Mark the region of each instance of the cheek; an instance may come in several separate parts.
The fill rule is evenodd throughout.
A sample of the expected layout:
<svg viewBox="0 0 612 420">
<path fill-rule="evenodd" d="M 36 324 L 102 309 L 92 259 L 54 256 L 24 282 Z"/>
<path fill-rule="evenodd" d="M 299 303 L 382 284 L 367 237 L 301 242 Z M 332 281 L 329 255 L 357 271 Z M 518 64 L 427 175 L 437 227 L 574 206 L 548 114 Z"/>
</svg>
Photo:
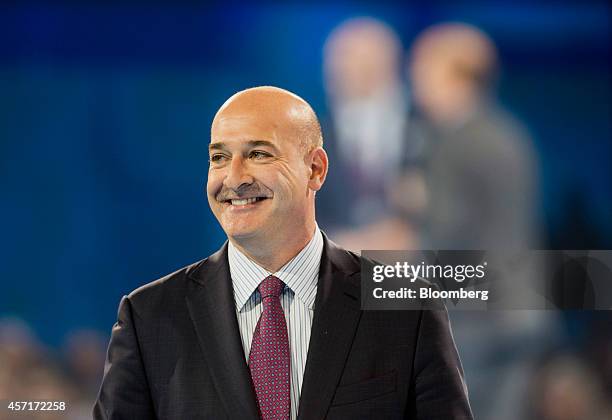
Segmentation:
<svg viewBox="0 0 612 420">
<path fill-rule="evenodd" d="M 211 171 L 209 173 L 206 185 L 206 194 L 210 208 L 214 208 L 220 204 L 216 201 L 215 196 L 220 190 L 222 185 L 222 177 L 215 174 Z"/>
<path fill-rule="evenodd" d="M 299 171 L 283 168 L 283 170 L 279 171 L 275 181 L 277 188 L 284 199 L 286 205 L 296 204 L 302 207 L 302 198 L 306 198 L 304 192 L 306 191 L 308 183 L 307 175 Z"/>
<path fill-rule="evenodd" d="M 222 178 L 218 172 L 212 170 L 208 172 L 208 176 L 207 180 L 206 189 L 208 196 L 214 196 L 219 190 L 221 186 L 222 182 Z"/>
</svg>

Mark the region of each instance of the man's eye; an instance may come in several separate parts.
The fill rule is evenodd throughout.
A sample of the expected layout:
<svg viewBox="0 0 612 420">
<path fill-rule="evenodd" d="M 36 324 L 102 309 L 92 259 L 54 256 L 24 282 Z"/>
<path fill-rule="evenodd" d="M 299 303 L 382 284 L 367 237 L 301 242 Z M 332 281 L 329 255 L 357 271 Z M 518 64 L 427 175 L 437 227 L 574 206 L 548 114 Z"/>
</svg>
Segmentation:
<svg viewBox="0 0 612 420">
<path fill-rule="evenodd" d="M 270 154 L 260 151 L 253 151 L 249 153 L 249 158 L 256 159 L 263 159 L 271 156 L 270 155 Z"/>
<path fill-rule="evenodd" d="M 214 163 L 219 163 L 223 162 L 227 159 L 225 155 L 219 154 L 215 154 L 210 157 L 210 161 Z"/>
</svg>

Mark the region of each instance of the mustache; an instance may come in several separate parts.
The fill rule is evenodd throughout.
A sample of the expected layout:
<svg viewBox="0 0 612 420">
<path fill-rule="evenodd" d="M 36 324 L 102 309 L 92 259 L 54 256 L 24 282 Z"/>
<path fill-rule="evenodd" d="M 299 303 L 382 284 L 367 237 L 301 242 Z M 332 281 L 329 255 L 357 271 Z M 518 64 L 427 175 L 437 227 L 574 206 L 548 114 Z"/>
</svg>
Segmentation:
<svg viewBox="0 0 612 420">
<path fill-rule="evenodd" d="M 221 190 L 215 195 L 215 199 L 220 202 L 237 199 L 258 197 L 273 198 L 273 192 L 268 188 L 256 182 L 248 184 L 242 184 L 236 189 L 229 188 L 222 186 Z"/>
</svg>

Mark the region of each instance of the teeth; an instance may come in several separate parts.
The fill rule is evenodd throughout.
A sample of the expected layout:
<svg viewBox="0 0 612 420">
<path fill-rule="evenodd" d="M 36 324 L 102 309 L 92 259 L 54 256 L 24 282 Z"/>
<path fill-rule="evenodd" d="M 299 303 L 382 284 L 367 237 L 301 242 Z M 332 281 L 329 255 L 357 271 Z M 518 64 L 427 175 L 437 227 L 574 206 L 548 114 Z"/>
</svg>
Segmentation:
<svg viewBox="0 0 612 420">
<path fill-rule="evenodd" d="M 257 198 L 251 198 L 247 199 L 241 199 L 231 200 L 231 204 L 235 206 L 241 206 L 249 204 L 251 204 L 257 201 Z"/>
</svg>

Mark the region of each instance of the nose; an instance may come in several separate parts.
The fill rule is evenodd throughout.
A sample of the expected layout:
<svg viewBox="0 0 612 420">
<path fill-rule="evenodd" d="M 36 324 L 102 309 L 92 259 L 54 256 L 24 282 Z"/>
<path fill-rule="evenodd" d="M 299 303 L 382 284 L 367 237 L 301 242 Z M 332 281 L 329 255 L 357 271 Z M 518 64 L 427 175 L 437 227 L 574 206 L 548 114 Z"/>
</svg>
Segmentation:
<svg viewBox="0 0 612 420">
<path fill-rule="evenodd" d="M 237 157 L 232 159 L 230 165 L 229 165 L 227 174 L 223 182 L 225 187 L 233 190 L 237 190 L 241 185 L 245 184 L 249 184 L 253 183 L 253 178 L 249 174 L 244 159 Z"/>
</svg>

